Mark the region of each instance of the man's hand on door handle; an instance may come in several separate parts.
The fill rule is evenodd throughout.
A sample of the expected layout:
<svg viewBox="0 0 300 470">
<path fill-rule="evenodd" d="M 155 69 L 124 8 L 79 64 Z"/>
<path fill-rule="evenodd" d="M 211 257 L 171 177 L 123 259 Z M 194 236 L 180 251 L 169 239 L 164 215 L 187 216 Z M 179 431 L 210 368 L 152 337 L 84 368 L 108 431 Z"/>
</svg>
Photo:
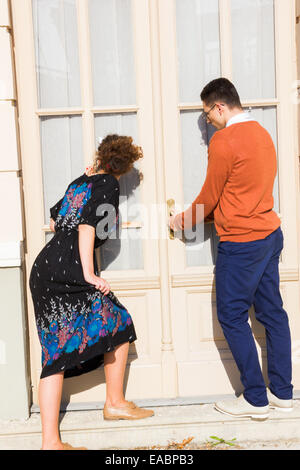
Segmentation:
<svg viewBox="0 0 300 470">
<path fill-rule="evenodd" d="M 175 232 L 181 230 L 182 230 L 182 215 L 180 214 L 171 214 L 169 218 L 169 219 L 168 223 L 171 229 Z"/>
</svg>

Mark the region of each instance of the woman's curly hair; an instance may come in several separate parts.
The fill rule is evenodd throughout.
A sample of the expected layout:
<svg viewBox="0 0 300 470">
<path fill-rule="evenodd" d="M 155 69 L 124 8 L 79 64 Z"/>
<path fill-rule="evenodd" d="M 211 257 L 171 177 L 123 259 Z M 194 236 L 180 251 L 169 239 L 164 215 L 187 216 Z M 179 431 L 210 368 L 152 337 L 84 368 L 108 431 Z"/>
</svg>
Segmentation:
<svg viewBox="0 0 300 470">
<path fill-rule="evenodd" d="M 107 174 L 108 173 L 118 176 L 128 173 L 133 167 L 135 162 L 143 157 L 143 152 L 141 147 L 134 145 L 132 137 L 126 136 L 120 136 L 116 134 L 110 134 L 105 137 L 100 144 L 97 151 L 92 168 L 92 172 L 96 173 L 103 169 Z"/>
</svg>

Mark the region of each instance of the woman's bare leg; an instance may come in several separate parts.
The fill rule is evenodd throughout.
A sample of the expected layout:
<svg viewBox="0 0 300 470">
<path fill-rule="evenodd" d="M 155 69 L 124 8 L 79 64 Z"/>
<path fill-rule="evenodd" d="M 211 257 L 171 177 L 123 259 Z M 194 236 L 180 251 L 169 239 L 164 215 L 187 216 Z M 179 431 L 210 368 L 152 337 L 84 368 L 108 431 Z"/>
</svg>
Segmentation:
<svg viewBox="0 0 300 470">
<path fill-rule="evenodd" d="M 128 354 L 129 346 L 129 342 L 120 345 L 115 348 L 115 350 L 104 354 L 104 367 L 106 382 L 106 405 L 109 407 L 116 407 L 124 405 L 127 403 L 124 396 L 124 392 L 123 388 L 124 384 L 124 378 Z"/>
<path fill-rule="evenodd" d="M 39 403 L 41 415 L 42 427 L 42 450 L 59 450 L 63 448 L 59 433 L 59 416 L 62 392 L 63 384 L 64 372 L 56 374 L 41 379 L 39 385 Z"/>
</svg>

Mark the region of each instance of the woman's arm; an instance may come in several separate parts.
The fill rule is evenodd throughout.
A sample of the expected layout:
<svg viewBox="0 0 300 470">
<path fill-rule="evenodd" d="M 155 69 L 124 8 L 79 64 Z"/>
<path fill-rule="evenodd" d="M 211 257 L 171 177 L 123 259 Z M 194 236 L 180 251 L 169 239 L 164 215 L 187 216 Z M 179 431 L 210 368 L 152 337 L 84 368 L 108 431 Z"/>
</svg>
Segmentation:
<svg viewBox="0 0 300 470">
<path fill-rule="evenodd" d="M 95 275 L 94 270 L 94 256 L 93 258 L 94 251 L 95 229 L 89 225 L 81 224 L 78 226 L 79 238 L 79 250 L 82 268 L 85 281 L 93 285 L 103 293 L 107 295 L 111 289 L 107 281 Z"/>
</svg>

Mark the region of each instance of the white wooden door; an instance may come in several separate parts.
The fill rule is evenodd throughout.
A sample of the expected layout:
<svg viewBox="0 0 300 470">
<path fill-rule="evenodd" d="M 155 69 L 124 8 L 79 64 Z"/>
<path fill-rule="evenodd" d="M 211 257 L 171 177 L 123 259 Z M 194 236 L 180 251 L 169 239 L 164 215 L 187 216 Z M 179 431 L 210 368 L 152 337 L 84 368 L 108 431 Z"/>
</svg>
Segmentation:
<svg viewBox="0 0 300 470">
<path fill-rule="evenodd" d="M 100 252 L 102 276 L 108 279 L 113 290 L 132 315 L 139 339 L 130 348 L 126 380 L 126 397 L 145 398 L 161 397 L 164 393 L 166 376 L 162 373 L 162 312 L 159 243 L 157 239 L 147 239 L 140 236 L 143 226 L 142 207 L 150 207 L 156 200 L 157 192 L 153 113 L 149 1 L 143 0 L 13 0 L 12 5 L 18 91 L 20 135 L 24 188 L 26 230 L 26 265 L 28 276 L 35 257 L 52 235 L 49 230 L 49 208 L 61 197 L 68 183 L 83 172 L 92 161 L 99 139 L 112 132 L 131 136 L 144 149 L 144 159 L 140 168 L 146 176 L 137 188 L 134 173 L 120 180 L 122 201 L 120 208 L 123 231 L 121 243 L 107 243 Z M 99 402 L 105 399 L 104 373 L 102 368 L 79 379 L 65 380 L 63 401 L 74 403 Z M 33 390 L 33 403 L 37 404 L 37 387 L 41 370 L 41 350 L 36 330 L 31 295 L 27 285 L 31 371 Z"/>
<path fill-rule="evenodd" d="M 291 95 L 296 77 L 295 58 L 295 5 L 293 1 L 269 0 L 252 1 L 248 0 L 166 0 L 157 2 L 160 37 L 162 92 L 162 110 L 164 126 L 164 148 L 167 198 L 173 198 L 180 209 L 188 206 L 199 193 L 205 178 L 207 162 L 207 147 L 214 130 L 212 126 L 204 124 L 200 117 L 202 112 L 200 94 L 203 88 L 210 80 L 223 76 L 233 81 L 240 94 L 243 106 L 270 132 L 278 152 L 278 174 L 274 187 L 274 208 L 281 217 L 285 241 L 285 245 L 280 265 L 281 289 L 285 308 L 289 315 L 293 341 L 294 387 L 299 390 L 300 384 L 299 349 L 299 225 L 297 162 L 297 106 Z M 217 319 L 214 274 L 218 240 L 213 225 L 205 225 L 202 244 L 186 243 L 176 239 L 168 243 L 173 336 L 178 372 L 178 395 L 183 396 L 205 396 L 220 395 L 242 390 L 239 374 Z M 264 328 L 256 321 L 252 307 L 250 318 L 266 377 L 266 353 Z"/>
</svg>

